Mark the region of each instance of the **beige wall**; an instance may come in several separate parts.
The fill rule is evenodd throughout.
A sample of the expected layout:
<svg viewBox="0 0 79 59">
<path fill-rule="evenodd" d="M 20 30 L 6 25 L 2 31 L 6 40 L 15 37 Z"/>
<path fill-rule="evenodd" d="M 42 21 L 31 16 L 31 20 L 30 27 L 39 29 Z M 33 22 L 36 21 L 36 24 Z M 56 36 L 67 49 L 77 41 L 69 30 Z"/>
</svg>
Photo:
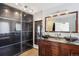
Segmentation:
<svg viewBox="0 0 79 59">
<path fill-rule="evenodd" d="M 65 10 L 72 11 L 79 11 L 79 6 L 78 8 L 79 4 L 63 4 L 61 5 L 60 5 L 56 7 L 53 8 L 53 7 L 46 10 L 42 11 L 39 12 L 34 15 L 34 21 L 37 21 L 42 19 L 43 20 L 42 25 L 43 26 L 42 31 L 43 34 L 47 34 L 47 32 L 45 32 L 45 17 L 51 15 L 52 15 L 57 11 L 61 11 Z M 61 33 L 61 37 L 65 36 L 69 36 L 71 34 L 69 33 Z M 55 32 L 49 32 L 48 34 L 52 36 L 56 36 L 57 33 Z M 74 33 L 72 33 L 72 37 L 73 36 L 79 37 L 79 33 Z M 78 32 L 79 32 L 79 15 L 78 16 Z M 77 13 L 79 14 L 79 12 Z M 34 38 L 33 39 L 34 41 Z M 35 45 L 34 44 L 34 46 L 35 46 Z"/>
</svg>

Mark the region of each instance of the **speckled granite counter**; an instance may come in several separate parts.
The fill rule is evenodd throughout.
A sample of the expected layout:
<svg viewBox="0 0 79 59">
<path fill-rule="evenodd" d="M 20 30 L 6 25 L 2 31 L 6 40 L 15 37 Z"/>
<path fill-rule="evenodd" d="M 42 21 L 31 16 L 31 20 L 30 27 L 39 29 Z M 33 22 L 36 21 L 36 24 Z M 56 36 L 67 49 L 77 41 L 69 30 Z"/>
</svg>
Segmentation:
<svg viewBox="0 0 79 59">
<path fill-rule="evenodd" d="M 45 40 L 56 42 L 68 44 L 72 45 L 70 44 L 75 45 L 79 45 L 79 40 L 75 41 L 76 42 L 71 42 L 67 41 L 63 38 L 49 38 Z"/>
</svg>

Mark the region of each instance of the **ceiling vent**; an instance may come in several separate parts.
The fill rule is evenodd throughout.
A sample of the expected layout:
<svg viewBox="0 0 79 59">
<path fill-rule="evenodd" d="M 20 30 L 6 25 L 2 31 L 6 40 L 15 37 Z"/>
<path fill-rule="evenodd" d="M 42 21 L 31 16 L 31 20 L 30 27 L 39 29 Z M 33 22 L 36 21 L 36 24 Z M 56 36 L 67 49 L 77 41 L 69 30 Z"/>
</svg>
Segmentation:
<svg viewBox="0 0 79 59">
<path fill-rule="evenodd" d="M 27 8 L 26 4 L 24 7 Z"/>
</svg>

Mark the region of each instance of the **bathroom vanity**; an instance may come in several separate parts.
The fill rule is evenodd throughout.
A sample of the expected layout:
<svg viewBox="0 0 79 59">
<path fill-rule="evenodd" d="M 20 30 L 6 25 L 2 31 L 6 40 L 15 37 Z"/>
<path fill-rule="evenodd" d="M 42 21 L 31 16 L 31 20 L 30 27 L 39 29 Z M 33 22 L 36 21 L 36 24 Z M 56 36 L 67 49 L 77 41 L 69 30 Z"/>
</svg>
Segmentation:
<svg viewBox="0 0 79 59">
<path fill-rule="evenodd" d="M 67 41 L 63 38 L 59 39 L 61 38 L 58 39 L 54 38 L 47 38 L 49 39 L 39 40 L 38 47 L 39 45 L 39 55 L 42 56 L 79 56 L 79 42 L 78 41 L 72 42 Z"/>
<path fill-rule="evenodd" d="M 68 12 L 67 14 L 65 13 L 58 15 L 60 16 L 57 15 L 49 16 L 45 18 L 45 33 L 49 34 L 50 35 L 43 34 L 46 35 L 42 37 L 45 39 L 41 39 L 38 41 L 39 53 L 40 56 L 79 56 L 79 39 L 75 38 L 71 38 L 73 37 L 71 34 L 74 33 L 78 33 L 78 11 L 73 11 L 75 12 Z M 65 38 L 66 37 L 60 38 L 64 35 L 58 34 L 59 33 L 69 33 L 70 35 L 69 37 L 70 37 L 69 39 L 68 36 Z M 54 36 L 48 32 L 54 33 L 57 33 L 57 34 L 56 37 L 51 37 L 48 35 Z M 77 41 L 74 41 L 75 40 Z"/>
</svg>

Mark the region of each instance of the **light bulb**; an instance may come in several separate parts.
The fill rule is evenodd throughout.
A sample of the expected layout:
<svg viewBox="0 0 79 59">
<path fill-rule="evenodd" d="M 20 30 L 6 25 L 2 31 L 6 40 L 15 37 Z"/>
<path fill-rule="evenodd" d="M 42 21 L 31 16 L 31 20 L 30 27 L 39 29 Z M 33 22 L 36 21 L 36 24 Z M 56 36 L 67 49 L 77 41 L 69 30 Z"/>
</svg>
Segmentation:
<svg viewBox="0 0 79 59">
<path fill-rule="evenodd" d="M 7 13 L 8 11 L 8 9 L 3 10 Z"/>
<path fill-rule="evenodd" d="M 62 13 L 57 13 L 57 17 L 58 16 Z"/>
<path fill-rule="evenodd" d="M 18 15 L 18 12 L 15 12 L 16 15 Z"/>
</svg>

